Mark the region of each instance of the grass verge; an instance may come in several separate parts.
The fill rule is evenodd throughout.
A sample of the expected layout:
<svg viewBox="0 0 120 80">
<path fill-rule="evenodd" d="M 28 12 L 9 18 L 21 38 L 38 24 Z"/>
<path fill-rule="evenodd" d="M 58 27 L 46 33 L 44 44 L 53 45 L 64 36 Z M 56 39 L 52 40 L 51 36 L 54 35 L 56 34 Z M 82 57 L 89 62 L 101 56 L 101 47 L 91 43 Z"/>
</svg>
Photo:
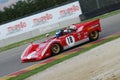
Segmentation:
<svg viewBox="0 0 120 80">
<path fill-rule="evenodd" d="M 45 34 L 41 35 L 25 40 L 12 44 L 8 45 L 9 46 L 2 47 L 0 48 L 0 52 L 4 51 L 17 47 L 31 42 L 34 41 L 41 40 L 39 39 L 45 38 Z M 120 9 L 109 13 L 104 14 L 94 18 L 86 20 L 84 21 L 87 21 L 99 18 L 99 19 L 103 19 L 109 17 L 120 13 Z M 49 32 L 50 35 L 52 35 L 56 32 L 54 30 L 53 32 Z"/>
<path fill-rule="evenodd" d="M 85 48 L 81 50 L 80 50 L 77 52 L 64 57 L 52 62 L 39 67 L 26 73 L 20 75 L 16 77 L 13 77 L 7 80 L 23 80 L 33 75 L 46 69 L 54 65 L 64 61 L 78 55 L 83 53 L 96 47 L 105 43 L 109 42 L 118 38 L 120 38 L 120 35 L 116 35 L 118 36 L 113 36 L 106 39 L 101 42 L 94 44 L 91 46 L 87 48 Z M 90 44 L 89 42 L 88 44 Z M 83 44 L 83 46 L 84 46 L 84 45 Z"/>
<path fill-rule="evenodd" d="M 97 19 L 102 19 L 113 16 L 117 14 L 120 14 L 120 9 L 107 13 L 104 14 L 90 19 L 86 20 L 85 21 L 87 21 Z M 84 22 L 84 21 L 83 21 L 83 22 Z"/>
</svg>

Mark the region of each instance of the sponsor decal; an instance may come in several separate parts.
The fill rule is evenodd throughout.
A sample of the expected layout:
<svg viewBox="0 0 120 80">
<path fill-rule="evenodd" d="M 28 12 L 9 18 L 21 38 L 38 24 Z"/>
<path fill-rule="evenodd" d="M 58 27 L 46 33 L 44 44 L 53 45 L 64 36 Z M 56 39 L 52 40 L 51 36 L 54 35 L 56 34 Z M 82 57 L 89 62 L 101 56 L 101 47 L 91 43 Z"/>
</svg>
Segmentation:
<svg viewBox="0 0 120 80">
<path fill-rule="evenodd" d="M 94 25 L 93 24 L 92 28 L 98 27 L 100 25 L 98 24 Z"/>
<path fill-rule="evenodd" d="M 47 13 L 43 16 L 41 16 L 33 19 L 33 25 L 36 26 L 47 23 L 47 21 L 51 20 L 53 17 L 53 15 L 48 13 Z"/>
<path fill-rule="evenodd" d="M 99 24 L 95 24 L 97 25 L 94 25 L 91 27 L 87 29 L 90 30 L 99 26 Z"/>
<path fill-rule="evenodd" d="M 79 32 L 78 34 L 78 38 L 80 41 L 81 38 L 81 34 Z"/>
<path fill-rule="evenodd" d="M 26 22 L 22 22 L 21 20 L 21 22 L 12 26 L 7 27 L 7 31 L 9 33 L 7 35 L 19 32 L 20 31 L 27 26 Z"/>
<path fill-rule="evenodd" d="M 88 32 L 84 32 L 84 38 L 87 38 L 88 36 Z"/>
<path fill-rule="evenodd" d="M 77 32 L 79 32 L 83 30 L 84 26 L 82 26 L 78 28 Z"/>
</svg>

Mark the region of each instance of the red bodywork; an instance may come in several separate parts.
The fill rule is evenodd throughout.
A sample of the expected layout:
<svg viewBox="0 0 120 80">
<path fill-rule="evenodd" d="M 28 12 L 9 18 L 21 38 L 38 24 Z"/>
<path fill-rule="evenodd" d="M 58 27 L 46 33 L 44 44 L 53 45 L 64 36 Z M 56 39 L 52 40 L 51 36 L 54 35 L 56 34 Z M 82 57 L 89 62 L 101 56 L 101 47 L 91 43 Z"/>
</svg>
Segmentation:
<svg viewBox="0 0 120 80">
<path fill-rule="evenodd" d="M 91 21 L 78 24 L 74 24 L 74 25 L 76 28 L 76 30 L 68 34 L 65 34 L 59 37 L 60 38 L 53 37 L 48 40 L 45 41 L 40 43 L 31 43 L 25 50 L 22 54 L 21 56 L 21 60 L 22 62 L 37 61 L 48 57 L 51 56 L 51 48 L 52 44 L 56 43 L 60 45 L 62 48 L 62 50 L 64 50 L 79 44 L 85 42 L 89 40 L 89 35 L 92 31 L 96 31 L 101 32 L 100 22 L 98 18 L 97 20 L 95 20 Z M 65 28 L 64 30 L 66 30 Z"/>
</svg>

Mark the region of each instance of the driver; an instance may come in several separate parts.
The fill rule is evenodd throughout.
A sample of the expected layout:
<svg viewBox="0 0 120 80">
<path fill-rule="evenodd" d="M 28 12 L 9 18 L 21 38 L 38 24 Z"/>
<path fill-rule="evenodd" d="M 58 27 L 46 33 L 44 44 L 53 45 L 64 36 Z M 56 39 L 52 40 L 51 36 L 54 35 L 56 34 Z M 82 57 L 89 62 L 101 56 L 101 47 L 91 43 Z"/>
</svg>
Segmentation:
<svg viewBox="0 0 120 80">
<path fill-rule="evenodd" d="M 68 33 L 70 33 L 76 31 L 76 26 L 75 25 L 71 25 L 67 27 Z"/>
</svg>

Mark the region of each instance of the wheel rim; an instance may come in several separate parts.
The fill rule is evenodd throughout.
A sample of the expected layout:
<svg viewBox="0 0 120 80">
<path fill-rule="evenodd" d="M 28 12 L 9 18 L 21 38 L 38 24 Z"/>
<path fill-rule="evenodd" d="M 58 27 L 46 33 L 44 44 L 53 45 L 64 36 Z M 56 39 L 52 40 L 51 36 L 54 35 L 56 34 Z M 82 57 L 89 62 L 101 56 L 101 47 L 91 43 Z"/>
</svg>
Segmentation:
<svg viewBox="0 0 120 80">
<path fill-rule="evenodd" d="M 58 44 L 53 44 L 52 47 L 52 51 L 55 55 L 56 54 L 60 52 L 60 48 Z"/>
<path fill-rule="evenodd" d="M 91 34 L 91 36 L 93 39 L 97 39 L 98 35 L 98 32 L 97 31 L 93 31 Z"/>
</svg>

